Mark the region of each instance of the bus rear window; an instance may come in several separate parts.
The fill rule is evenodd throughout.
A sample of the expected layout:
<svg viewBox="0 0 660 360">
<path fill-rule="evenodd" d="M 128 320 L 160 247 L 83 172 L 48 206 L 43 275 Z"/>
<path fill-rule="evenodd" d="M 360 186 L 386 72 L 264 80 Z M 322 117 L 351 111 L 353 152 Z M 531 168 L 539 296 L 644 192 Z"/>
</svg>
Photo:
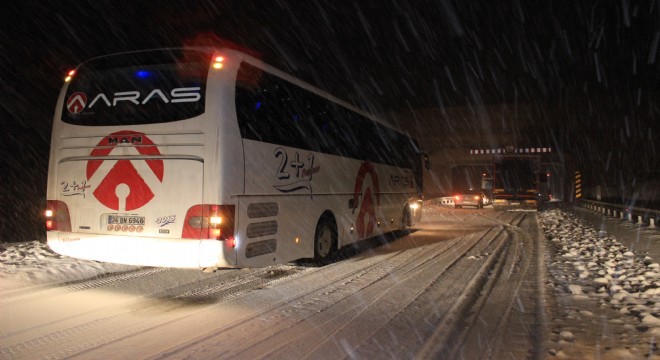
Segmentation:
<svg viewBox="0 0 660 360">
<path fill-rule="evenodd" d="M 62 112 L 62 120 L 67 123 L 78 125 L 97 126 L 147 124 L 170 122 L 187 119 L 203 114 L 205 107 L 205 90 L 211 57 L 206 53 L 196 50 L 162 50 L 121 54 L 94 59 L 81 65 L 77 70 L 68 87 Z"/>
</svg>

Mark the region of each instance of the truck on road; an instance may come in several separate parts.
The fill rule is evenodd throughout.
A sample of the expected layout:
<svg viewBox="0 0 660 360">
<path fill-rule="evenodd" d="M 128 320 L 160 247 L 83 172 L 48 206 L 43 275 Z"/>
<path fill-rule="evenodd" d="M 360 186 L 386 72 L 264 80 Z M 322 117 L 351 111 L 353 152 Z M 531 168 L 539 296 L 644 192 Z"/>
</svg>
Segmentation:
<svg viewBox="0 0 660 360">
<path fill-rule="evenodd" d="M 540 184 L 539 177 L 540 157 L 531 155 L 506 155 L 495 159 L 493 165 L 493 207 L 498 210 L 519 209 L 537 209 L 539 200 L 539 188 Z"/>
</svg>

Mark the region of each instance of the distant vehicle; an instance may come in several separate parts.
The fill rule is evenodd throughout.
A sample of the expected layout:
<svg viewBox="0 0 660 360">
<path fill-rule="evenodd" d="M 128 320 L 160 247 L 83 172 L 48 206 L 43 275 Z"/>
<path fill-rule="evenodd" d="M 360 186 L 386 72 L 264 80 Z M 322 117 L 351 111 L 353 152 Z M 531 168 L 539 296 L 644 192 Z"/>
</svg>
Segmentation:
<svg viewBox="0 0 660 360">
<path fill-rule="evenodd" d="M 376 235 L 411 226 L 419 218 L 424 161 L 414 139 L 345 102 L 244 53 L 226 48 L 196 48 L 192 49 L 164 49 L 116 54 L 91 59 L 68 73 L 55 110 L 48 178 L 46 222 L 48 245 L 58 253 L 72 257 L 133 265 L 212 269 L 224 267 L 262 267 L 308 257 L 322 263 L 328 261 L 339 248 Z"/>
<path fill-rule="evenodd" d="M 475 189 L 467 189 L 469 190 L 462 191 L 458 193 L 453 196 L 455 208 L 461 208 L 464 206 L 473 206 L 479 209 L 483 208 L 484 204 L 485 204 L 484 200 L 485 196 L 482 190 Z"/>
<path fill-rule="evenodd" d="M 538 196 L 540 192 L 539 187 L 538 170 L 539 156 L 514 155 L 501 157 L 495 160 L 493 167 L 493 207 L 496 209 L 537 209 L 539 200 Z"/>
<path fill-rule="evenodd" d="M 544 203 L 549 202 L 553 200 L 552 194 L 542 192 L 538 194 L 538 198 L 540 202 L 540 203 Z"/>
<path fill-rule="evenodd" d="M 483 205 L 491 205 L 492 203 L 492 199 L 488 194 L 486 191 L 482 191 L 483 197 Z"/>
</svg>

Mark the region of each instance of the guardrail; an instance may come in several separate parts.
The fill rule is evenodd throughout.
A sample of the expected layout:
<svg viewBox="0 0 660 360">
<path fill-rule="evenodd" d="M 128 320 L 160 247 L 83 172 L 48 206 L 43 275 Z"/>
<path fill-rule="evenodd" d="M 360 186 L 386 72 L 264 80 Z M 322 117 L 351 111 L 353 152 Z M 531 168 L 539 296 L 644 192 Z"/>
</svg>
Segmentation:
<svg viewBox="0 0 660 360">
<path fill-rule="evenodd" d="M 643 225 L 647 225 L 650 227 L 655 228 L 657 223 L 660 221 L 660 211 L 658 210 L 608 203 L 591 200 L 578 199 L 576 203 L 579 206 L 585 208 L 610 216 L 626 220 Z"/>
</svg>

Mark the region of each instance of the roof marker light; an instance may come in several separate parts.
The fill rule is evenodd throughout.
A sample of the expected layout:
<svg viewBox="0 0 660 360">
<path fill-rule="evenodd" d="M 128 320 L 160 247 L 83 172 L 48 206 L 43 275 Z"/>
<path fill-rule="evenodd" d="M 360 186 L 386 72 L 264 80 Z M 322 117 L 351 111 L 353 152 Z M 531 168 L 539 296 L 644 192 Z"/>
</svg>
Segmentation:
<svg viewBox="0 0 660 360">
<path fill-rule="evenodd" d="M 65 82 L 69 82 L 75 74 L 76 72 L 76 70 L 70 70 L 67 72 L 67 76 L 65 78 Z"/>
<path fill-rule="evenodd" d="M 220 69 L 223 67 L 224 57 L 222 56 L 215 56 L 214 59 L 212 66 L 215 69 Z"/>
<path fill-rule="evenodd" d="M 143 78 L 141 79 L 147 78 L 152 74 L 148 71 L 142 70 L 140 70 L 135 73 L 138 78 Z"/>
</svg>

